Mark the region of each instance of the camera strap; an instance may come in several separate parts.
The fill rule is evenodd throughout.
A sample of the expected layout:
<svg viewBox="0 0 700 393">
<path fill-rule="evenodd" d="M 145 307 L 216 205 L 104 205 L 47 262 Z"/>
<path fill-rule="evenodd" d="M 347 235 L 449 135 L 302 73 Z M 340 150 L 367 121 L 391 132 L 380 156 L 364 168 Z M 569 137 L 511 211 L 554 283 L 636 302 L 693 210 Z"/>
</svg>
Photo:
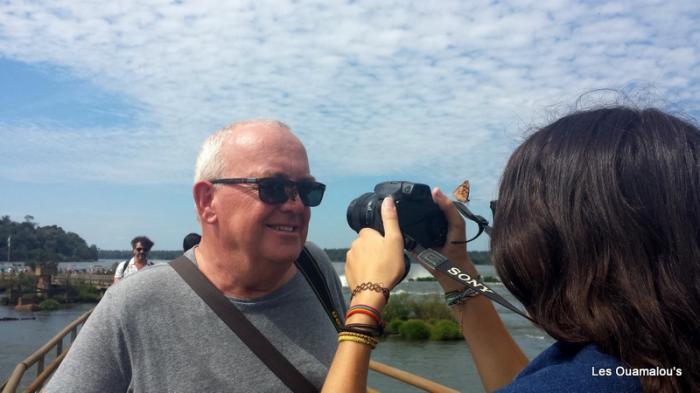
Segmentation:
<svg viewBox="0 0 700 393">
<path fill-rule="evenodd" d="M 527 314 L 519 309 L 493 290 L 455 265 L 447 257 L 432 249 L 428 248 L 426 249 L 409 236 L 405 236 L 405 248 L 420 262 L 428 267 L 441 272 L 445 274 L 449 277 L 465 286 L 479 291 L 485 296 L 491 300 L 527 319 L 534 322 Z"/>
<path fill-rule="evenodd" d="M 474 222 L 478 225 L 478 232 L 470 239 L 463 243 L 467 243 L 472 241 L 479 237 L 485 231 L 489 236 L 491 233 L 491 228 L 487 220 L 483 217 L 475 214 L 469 210 L 465 204 L 461 202 L 453 201 L 453 205 L 455 206 L 462 216 Z"/>
<path fill-rule="evenodd" d="M 311 250 L 305 246 L 295 262 L 298 269 L 306 279 L 312 289 L 316 295 L 337 331 L 340 332 L 343 327 L 343 323 L 332 299 L 330 290 L 322 272 Z"/>
</svg>

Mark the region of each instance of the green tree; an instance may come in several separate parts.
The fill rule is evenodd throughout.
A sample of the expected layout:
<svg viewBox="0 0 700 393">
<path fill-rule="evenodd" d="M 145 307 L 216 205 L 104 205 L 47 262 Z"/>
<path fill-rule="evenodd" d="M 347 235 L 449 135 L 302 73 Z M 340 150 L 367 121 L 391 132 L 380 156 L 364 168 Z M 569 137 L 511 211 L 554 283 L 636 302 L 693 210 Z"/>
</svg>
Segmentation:
<svg viewBox="0 0 700 393">
<path fill-rule="evenodd" d="M 88 247 L 87 243 L 77 234 L 70 232 L 66 233 L 61 227 L 55 225 L 41 226 L 34 222 L 34 217 L 30 215 L 25 215 L 25 221 L 21 223 L 12 221 L 9 216 L 5 215 L 0 220 L 0 258 L 6 260 L 8 253 L 8 237 L 11 237 L 11 246 L 10 261 L 36 262 L 40 263 L 49 262 L 97 260 L 97 246 Z"/>
</svg>

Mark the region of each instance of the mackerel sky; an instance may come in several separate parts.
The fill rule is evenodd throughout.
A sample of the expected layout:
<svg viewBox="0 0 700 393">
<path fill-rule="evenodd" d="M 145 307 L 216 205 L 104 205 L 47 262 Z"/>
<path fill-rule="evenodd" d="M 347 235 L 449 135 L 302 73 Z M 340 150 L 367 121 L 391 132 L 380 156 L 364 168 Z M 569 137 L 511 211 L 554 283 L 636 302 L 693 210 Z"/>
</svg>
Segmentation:
<svg viewBox="0 0 700 393">
<path fill-rule="evenodd" d="M 21 222 L 28 213 L 41 225 L 59 225 L 103 249 L 127 249 L 132 236 L 146 234 L 156 242 L 156 249 L 178 249 L 186 232 L 198 231 L 191 195 L 193 167 L 199 145 L 210 132 L 237 120 L 272 117 L 288 123 L 307 146 L 313 174 L 329 186 L 323 205 L 313 209 L 309 239 L 326 248 L 347 247 L 355 236 L 344 221 L 347 204 L 382 180 L 413 180 L 450 191 L 465 178 L 472 182 L 472 210 L 489 218 L 488 201 L 495 198 L 500 174 L 509 155 L 530 131 L 570 111 L 613 102 L 657 106 L 690 119 L 700 115 L 700 3 L 693 1 L 288 1 L 9 1 L 0 2 L 0 214 Z M 486 237 L 473 243 L 473 249 L 487 249 Z"/>
</svg>

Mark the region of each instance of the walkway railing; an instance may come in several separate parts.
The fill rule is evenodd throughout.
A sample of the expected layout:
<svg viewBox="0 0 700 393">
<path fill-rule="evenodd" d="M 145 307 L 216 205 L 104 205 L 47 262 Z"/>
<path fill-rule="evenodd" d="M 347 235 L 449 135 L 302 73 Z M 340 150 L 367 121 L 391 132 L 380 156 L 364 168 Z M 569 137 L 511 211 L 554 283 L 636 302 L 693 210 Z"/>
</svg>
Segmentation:
<svg viewBox="0 0 700 393">
<path fill-rule="evenodd" d="M 36 364 L 37 368 L 35 379 L 24 389 L 24 392 L 34 392 L 40 390 L 45 382 L 57 368 L 67 353 L 70 346 L 77 336 L 79 327 L 81 327 L 89 316 L 92 310 L 89 310 L 67 326 L 43 346 L 17 365 L 7 381 L 2 386 L 2 393 L 15 393 L 20 385 L 26 371 Z M 55 349 L 56 351 L 55 356 L 51 362 L 47 365 L 45 364 L 50 352 Z M 70 343 L 64 346 L 63 339 L 70 334 Z"/>
<path fill-rule="evenodd" d="M 404 383 L 414 386 L 427 392 L 438 393 L 459 393 L 458 391 L 408 372 L 374 361 L 370 361 L 370 369 Z"/>
<path fill-rule="evenodd" d="M 8 380 L 0 387 L 3 393 L 15 393 L 20 385 L 25 374 L 35 363 L 37 366 L 36 377 L 22 392 L 34 392 L 39 391 L 47 380 L 58 367 L 67 353 L 70 346 L 77 336 L 79 327 L 83 325 L 93 310 L 91 309 L 67 326 L 42 347 L 16 366 Z M 416 387 L 425 391 L 435 393 L 458 393 L 458 391 L 408 372 L 374 361 L 370 361 L 370 369 L 391 378 Z M 55 347 L 56 351 L 55 357 L 49 364 L 45 365 L 46 358 Z M 63 339 L 70 334 L 71 342 L 64 346 Z M 378 392 L 373 389 L 369 389 L 368 392 Z"/>
<path fill-rule="evenodd" d="M 113 274 L 77 273 L 60 273 L 52 276 L 52 282 L 57 285 L 65 285 L 69 282 L 81 282 L 95 286 L 100 289 L 107 289 L 113 282 Z"/>
</svg>

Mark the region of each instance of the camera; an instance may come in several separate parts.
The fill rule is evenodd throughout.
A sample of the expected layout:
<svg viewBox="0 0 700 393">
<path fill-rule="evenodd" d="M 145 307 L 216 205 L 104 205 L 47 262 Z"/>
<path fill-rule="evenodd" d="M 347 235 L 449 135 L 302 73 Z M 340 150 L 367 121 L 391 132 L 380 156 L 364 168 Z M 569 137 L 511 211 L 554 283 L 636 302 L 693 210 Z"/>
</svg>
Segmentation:
<svg viewBox="0 0 700 393">
<path fill-rule="evenodd" d="M 447 229 L 447 220 L 439 206 L 432 199 L 430 187 L 424 184 L 402 181 L 389 181 L 377 184 L 372 192 L 364 194 L 350 202 L 347 212 L 347 220 L 350 227 L 357 232 L 364 228 L 368 227 L 376 230 L 383 235 L 384 231 L 381 214 L 381 204 L 384 198 L 390 196 L 394 199 L 401 231 L 405 239 L 407 235 L 414 239 L 417 243 L 427 248 L 441 247 L 446 243 Z"/>
</svg>

